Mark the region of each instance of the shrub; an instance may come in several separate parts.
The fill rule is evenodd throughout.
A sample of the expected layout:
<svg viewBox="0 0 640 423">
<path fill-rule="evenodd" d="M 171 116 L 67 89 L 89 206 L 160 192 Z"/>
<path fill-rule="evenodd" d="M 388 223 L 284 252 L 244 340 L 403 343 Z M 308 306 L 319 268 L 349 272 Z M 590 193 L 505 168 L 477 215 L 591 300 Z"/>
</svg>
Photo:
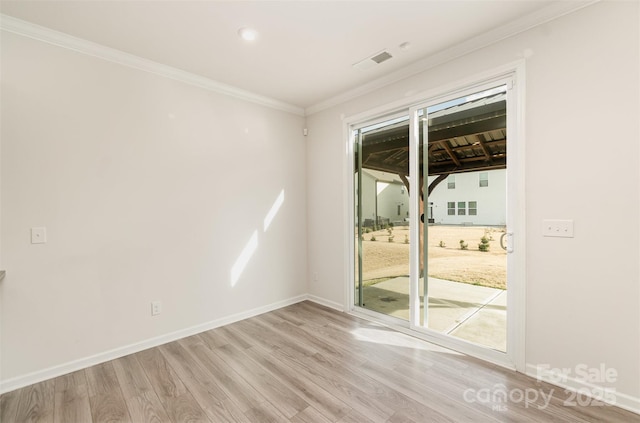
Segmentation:
<svg viewBox="0 0 640 423">
<path fill-rule="evenodd" d="M 481 243 L 479 244 L 478 245 L 478 249 L 483 252 L 488 252 L 490 247 L 489 240 L 490 239 L 485 236 L 484 235 L 481 239 Z"/>
<path fill-rule="evenodd" d="M 405 244 L 409 244 L 409 239 L 408 235 L 405 234 L 404 243 Z"/>
<path fill-rule="evenodd" d="M 365 233 L 369 233 L 372 231 L 368 228 L 366 228 L 365 231 Z"/>
<path fill-rule="evenodd" d="M 372 235 L 370 240 L 372 241 L 376 241 L 376 239 L 375 235 Z"/>
<path fill-rule="evenodd" d="M 468 244 L 463 240 L 461 240 L 459 241 L 460 245 L 460 249 L 463 250 L 467 250 L 468 246 Z"/>
<path fill-rule="evenodd" d="M 394 242 L 394 235 L 390 235 L 388 238 L 388 242 Z"/>
<path fill-rule="evenodd" d="M 439 247 L 443 248 L 447 247 L 446 246 L 445 242 L 441 240 L 439 243 Z"/>
</svg>

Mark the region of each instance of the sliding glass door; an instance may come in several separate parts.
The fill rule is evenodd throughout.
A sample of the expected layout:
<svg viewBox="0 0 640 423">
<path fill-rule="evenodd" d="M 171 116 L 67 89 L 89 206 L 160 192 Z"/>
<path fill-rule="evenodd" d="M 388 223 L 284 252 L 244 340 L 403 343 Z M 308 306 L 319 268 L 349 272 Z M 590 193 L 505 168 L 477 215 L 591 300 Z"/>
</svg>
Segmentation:
<svg viewBox="0 0 640 423">
<path fill-rule="evenodd" d="M 507 105 L 509 79 L 500 82 L 486 85 L 410 108 L 404 113 L 351 127 L 354 156 L 354 286 L 353 305 L 359 310 L 394 317 L 408 327 L 439 339 L 453 339 L 500 353 L 507 352 L 507 272 L 508 253 L 513 249 L 508 211 L 507 164 Z"/>
</svg>

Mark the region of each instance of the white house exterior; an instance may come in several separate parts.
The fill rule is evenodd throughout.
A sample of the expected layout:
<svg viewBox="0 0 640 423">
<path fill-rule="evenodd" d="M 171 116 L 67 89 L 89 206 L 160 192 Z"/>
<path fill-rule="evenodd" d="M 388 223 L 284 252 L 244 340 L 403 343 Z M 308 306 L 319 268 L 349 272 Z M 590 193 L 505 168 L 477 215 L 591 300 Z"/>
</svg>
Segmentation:
<svg viewBox="0 0 640 423">
<path fill-rule="evenodd" d="M 506 225 L 506 169 L 480 172 L 474 172 L 451 175 L 434 189 L 430 196 L 426 214 L 436 224 L 443 224 L 501 226 Z M 436 178 L 429 176 L 429 182 Z"/>
<path fill-rule="evenodd" d="M 398 176 L 391 173 L 366 169 L 362 173 L 362 215 L 364 226 L 371 226 L 378 215 L 381 224 L 387 223 L 402 224 L 409 216 L 409 197 L 405 186 Z"/>
<path fill-rule="evenodd" d="M 465 225 L 504 226 L 506 222 L 506 170 L 493 170 L 481 172 L 474 172 L 451 175 L 434 189 L 429 198 L 425 213 L 430 223 L 448 225 Z M 409 196 L 406 188 L 398 176 L 390 173 L 366 169 L 362 173 L 362 215 L 364 226 L 373 226 L 378 215 L 380 224 L 388 223 L 403 224 L 409 216 Z M 429 176 L 429 184 L 436 178 Z"/>
</svg>

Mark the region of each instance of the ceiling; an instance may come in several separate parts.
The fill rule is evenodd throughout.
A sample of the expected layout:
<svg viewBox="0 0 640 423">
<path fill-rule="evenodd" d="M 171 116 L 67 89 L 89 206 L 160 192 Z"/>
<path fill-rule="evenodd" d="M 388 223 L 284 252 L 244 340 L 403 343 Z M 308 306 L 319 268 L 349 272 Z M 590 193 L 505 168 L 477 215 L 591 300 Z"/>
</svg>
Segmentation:
<svg viewBox="0 0 640 423">
<path fill-rule="evenodd" d="M 590 2 L 528 1 L 435 1 L 116 1 L 50 1 L 0 1 L 1 13 L 78 37 L 302 108 L 310 108 L 391 75 L 400 75 L 429 58 L 463 45 L 477 48 L 579 7 Z M 368 70 L 355 69 L 353 64 L 385 49 L 394 57 Z M 248 26 L 255 28 L 260 36 L 250 44 L 238 37 L 237 29 Z M 400 44 L 410 42 L 409 49 L 401 49 Z"/>
</svg>

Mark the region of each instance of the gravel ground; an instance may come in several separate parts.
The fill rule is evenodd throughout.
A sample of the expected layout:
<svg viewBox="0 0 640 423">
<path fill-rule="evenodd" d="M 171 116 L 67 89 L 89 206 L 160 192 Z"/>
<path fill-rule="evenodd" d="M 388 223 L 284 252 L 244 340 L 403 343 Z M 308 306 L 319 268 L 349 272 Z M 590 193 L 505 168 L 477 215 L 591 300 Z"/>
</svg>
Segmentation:
<svg viewBox="0 0 640 423">
<path fill-rule="evenodd" d="M 499 246 L 499 240 L 502 233 L 500 228 L 488 228 L 477 226 L 452 226 L 437 225 L 429 226 L 428 247 L 428 275 L 432 277 L 502 289 L 506 289 L 506 252 Z M 409 254 L 410 244 L 404 242 L 409 233 L 408 227 L 394 227 L 393 232 L 393 242 L 388 241 L 389 235 L 387 229 L 363 234 L 363 272 L 365 281 L 372 281 L 409 274 Z M 478 251 L 479 240 L 486 234 L 492 237 L 489 252 Z M 460 240 L 464 240 L 469 245 L 467 250 L 460 250 Z M 377 241 L 370 241 L 373 235 Z M 439 246 L 442 240 L 444 247 Z"/>
</svg>

